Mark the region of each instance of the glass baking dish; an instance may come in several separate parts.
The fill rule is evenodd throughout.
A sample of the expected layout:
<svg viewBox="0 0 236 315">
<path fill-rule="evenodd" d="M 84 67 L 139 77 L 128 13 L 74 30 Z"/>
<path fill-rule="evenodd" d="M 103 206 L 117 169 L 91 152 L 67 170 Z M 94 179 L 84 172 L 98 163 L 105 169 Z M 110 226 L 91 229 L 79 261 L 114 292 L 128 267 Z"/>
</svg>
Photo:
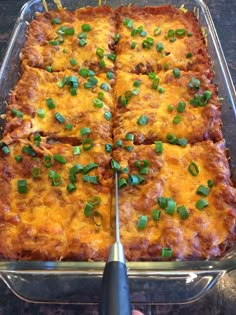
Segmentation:
<svg viewBox="0 0 236 315">
<path fill-rule="evenodd" d="M 102 275 L 104 263 L 100 262 L 25 262 L 0 260 L 0 277 L 16 295 L 26 300 L 37 302 L 70 303 L 84 303 L 89 304 L 98 302 Z M 132 303 L 186 303 L 198 299 L 214 285 L 222 275 L 236 268 L 236 245 L 228 251 L 226 255 L 218 260 L 198 261 L 152 262 L 127 262 Z M 200 26 L 205 28 L 207 36 L 209 53 L 211 57 L 215 74 L 215 80 L 219 89 L 219 95 L 222 99 L 222 118 L 224 126 L 223 131 L 229 151 L 233 182 L 236 182 L 236 144 L 234 135 L 236 134 L 236 95 L 230 75 L 214 25 L 208 9 L 202 0 L 174 0 L 170 1 L 154 0 L 137 1 L 123 0 L 115 0 L 105 2 L 114 7 L 124 4 L 151 5 L 171 4 L 180 7 L 183 3 L 188 10 L 194 10 Z M 0 128 L 3 128 L 3 120 L 9 93 L 16 83 L 20 74 L 20 53 L 24 44 L 28 23 L 35 17 L 35 13 L 45 11 L 40 0 L 31 0 L 24 5 L 16 22 L 7 52 L 4 59 L 0 73 Z M 62 0 L 62 5 L 70 10 L 86 5 L 97 6 L 98 0 Z M 56 9 L 56 4 L 48 0 L 48 9 Z"/>
</svg>

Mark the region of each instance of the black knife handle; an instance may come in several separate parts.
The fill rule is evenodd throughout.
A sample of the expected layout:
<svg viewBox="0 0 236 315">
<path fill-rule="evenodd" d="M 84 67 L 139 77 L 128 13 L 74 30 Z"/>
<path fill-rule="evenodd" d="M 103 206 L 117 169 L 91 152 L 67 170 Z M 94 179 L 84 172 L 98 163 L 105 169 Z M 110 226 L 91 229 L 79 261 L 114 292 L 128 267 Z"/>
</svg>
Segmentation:
<svg viewBox="0 0 236 315">
<path fill-rule="evenodd" d="M 102 294 L 101 298 L 99 314 L 102 315 L 131 315 L 131 308 L 129 288 L 128 282 L 127 269 L 125 264 L 121 262 L 117 261 L 113 261 L 107 263 L 104 270 L 102 284 Z"/>
</svg>

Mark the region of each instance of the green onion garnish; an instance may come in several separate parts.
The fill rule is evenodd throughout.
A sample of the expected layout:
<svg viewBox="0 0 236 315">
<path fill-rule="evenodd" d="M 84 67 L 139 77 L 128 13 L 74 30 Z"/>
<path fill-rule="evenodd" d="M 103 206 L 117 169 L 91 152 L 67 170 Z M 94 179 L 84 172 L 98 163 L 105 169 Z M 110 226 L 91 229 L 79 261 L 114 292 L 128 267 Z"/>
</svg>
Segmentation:
<svg viewBox="0 0 236 315">
<path fill-rule="evenodd" d="M 137 224 L 137 228 L 140 229 L 145 229 L 146 225 L 147 227 L 148 217 L 144 215 L 142 215 L 142 217 L 141 215 Z"/>
<path fill-rule="evenodd" d="M 99 184 L 98 177 L 99 176 L 95 176 L 83 175 L 83 177 L 82 177 L 84 182 L 88 182 L 94 184 Z"/>
<path fill-rule="evenodd" d="M 95 98 L 93 101 L 94 106 L 98 108 L 102 108 L 104 104 L 99 98 Z"/>
<path fill-rule="evenodd" d="M 50 40 L 48 43 L 53 46 L 56 46 L 62 44 L 64 41 L 64 37 L 60 35 L 61 36 L 57 36 L 54 40 Z"/>
<path fill-rule="evenodd" d="M 79 39 L 86 39 L 87 38 L 87 34 L 84 32 L 79 33 L 77 36 Z"/>
<path fill-rule="evenodd" d="M 88 203 L 94 206 L 97 205 L 99 205 L 101 203 L 101 199 L 100 196 L 95 196 L 91 197 L 89 200 L 88 198 Z"/>
<path fill-rule="evenodd" d="M 69 183 L 66 188 L 67 188 L 68 193 L 69 192 L 74 192 L 72 191 L 76 190 L 76 185 L 73 183 Z"/>
<path fill-rule="evenodd" d="M 105 151 L 109 153 L 112 152 L 112 145 L 107 143 L 106 145 L 105 143 Z"/>
<path fill-rule="evenodd" d="M 45 166 L 48 168 L 52 166 L 52 160 L 51 156 L 44 156 L 44 157 L 43 161 Z"/>
<path fill-rule="evenodd" d="M 154 29 L 154 36 L 157 36 L 161 34 L 161 28 L 159 25 L 158 27 Z"/>
<path fill-rule="evenodd" d="M 133 151 L 134 147 L 132 146 L 124 146 L 124 149 L 129 152 Z"/>
<path fill-rule="evenodd" d="M 52 185 L 55 186 L 60 186 L 62 184 L 62 180 L 60 175 L 56 173 L 54 173 L 54 176 L 52 178 Z"/>
<path fill-rule="evenodd" d="M 135 49 L 135 48 L 137 44 L 137 43 L 133 41 L 134 42 L 132 42 L 130 47 L 132 48 L 130 49 Z"/>
<path fill-rule="evenodd" d="M 33 157 L 37 156 L 36 155 L 36 153 L 30 145 L 28 146 L 23 146 L 22 148 L 22 152 L 27 154 Z"/>
<path fill-rule="evenodd" d="M 173 123 L 175 124 L 179 124 L 181 121 L 182 117 L 180 115 L 176 115 L 173 119 Z"/>
<path fill-rule="evenodd" d="M 102 83 L 100 86 L 100 88 L 104 90 L 105 91 L 109 92 L 110 88 L 108 84 L 106 83 Z"/>
<path fill-rule="evenodd" d="M 175 78 L 180 78 L 181 74 L 180 75 L 180 70 L 178 68 L 174 68 L 173 70 L 173 74 Z"/>
<path fill-rule="evenodd" d="M 73 58 L 71 58 L 70 61 L 71 66 L 73 66 L 77 65 L 77 61 Z"/>
<path fill-rule="evenodd" d="M 157 76 L 153 81 L 152 85 L 152 89 L 153 89 L 157 90 L 160 82 L 160 80 Z"/>
<path fill-rule="evenodd" d="M 57 113 L 56 112 L 54 116 L 56 120 L 60 123 L 64 123 L 65 122 L 65 118 L 58 112 Z"/>
<path fill-rule="evenodd" d="M 106 66 L 106 64 L 104 60 L 102 58 L 100 61 L 100 66 L 103 70 Z"/>
<path fill-rule="evenodd" d="M 140 88 L 141 82 L 140 80 L 139 80 L 135 80 L 133 84 L 133 86 L 138 88 L 139 86 Z"/>
<path fill-rule="evenodd" d="M 176 144 L 182 147 L 185 147 L 186 146 L 188 142 L 187 139 L 183 138 L 180 138 L 179 140 L 178 138 Z"/>
<path fill-rule="evenodd" d="M 207 187 L 203 185 L 200 185 L 197 189 L 196 193 L 200 195 L 207 196 L 208 196 L 208 195 L 210 191 L 211 190 Z"/>
<path fill-rule="evenodd" d="M 23 159 L 21 155 L 16 155 L 15 158 L 16 162 L 21 162 Z"/>
<path fill-rule="evenodd" d="M 177 112 L 179 112 L 183 113 L 184 112 L 186 107 L 186 103 L 184 102 L 179 102 L 177 106 Z"/>
<path fill-rule="evenodd" d="M 35 178 L 39 178 L 41 173 L 40 174 L 40 169 L 37 167 L 33 167 L 31 172 L 33 177 Z"/>
<path fill-rule="evenodd" d="M 207 200 L 203 199 L 201 199 L 197 201 L 196 204 L 197 209 L 202 210 L 204 210 L 202 209 L 208 206 L 208 204 Z"/>
<path fill-rule="evenodd" d="M 72 130 L 73 126 L 71 123 L 67 123 L 65 126 L 65 129 L 68 130 Z"/>
<path fill-rule="evenodd" d="M 83 24 L 81 27 L 82 31 L 84 32 L 88 32 L 92 30 L 92 26 L 91 28 L 90 24 Z"/>
<path fill-rule="evenodd" d="M 155 152 L 158 153 L 162 153 L 163 151 L 163 145 L 162 141 L 155 141 Z"/>
<path fill-rule="evenodd" d="M 110 112 L 106 111 L 104 114 L 105 119 L 108 121 L 110 121 L 112 117 L 112 114 Z"/>
<path fill-rule="evenodd" d="M 145 179 L 140 175 L 132 174 L 130 174 L 128 180 L 129 184 L 133 186 L 141 184 Z"/>
<path fill-rule="evenodd" d="M 121 140 L 116 140 L 114 145 L 115 145 L 116 148 L 124 146 L 123 145 L 123 141 Z"/>
<path fill-rule="evenodd" d="M 209 179 L 207 182 L 209 188 L 211 188 L 215 185 L 214 184 L 213 180 Z"/>
<path fill-rule="evenodd" d="M 102 101 L 104 98 L 104 93 L 102 92 L 98 92 L 98 99 Z"/>
<path fill-rule="evenodd" d="M 123 23 L 123 25 L 130 29 L 133 27 L 133 21 L 132 20 L 128 18 L 124 18 Z"/>
<path fill-rule="evenodd" d="M 162 248 L 161 255 L 161 257 L 169 258 L 172 257 L 172 250 L 169 248 Z"/>
<path fill-rule="evenodd" d="M 169 110 L 167 111 L 173 111 L 174 110 L 174 106 L 172 105 L 168 105 L 167 109 Z"/>
<path fill-rule="evenodd" d="M 87 203 L 84 209 L 84 214 L 86 217 L 90 217 L 93 209 L 94 207 L 92 204 L 88 203 Z"/>
<path fill-rule="evenodd" d="M 73 146 L 73 154 L 76 155 L 80 155 L 81 151 L 79 146 L 75 146 L 74 148 Z"/>
<path fill-rule="evenodd" d="M 176 35 L 179 36 L 183 36 L 187 34 L 185 33 L 187 33 L 185 29 L 177 29 L 175 32 Z"/>
<path fill-rule="evenodd" d="M 47 100 L 46 98 L 46 103 L 49 109 L 54 109 L 56 106 L 52 98 L 48 98 Z"/>
<path fill-rule="evenodd" d="M 86 127 L 84 127 L 80 129 L 80 134 L 82 137 L 86 135 L 90 134 L 91 131 L 90 128 Z"/>
<path fill-rule="evenodd" d="M 47 72 L 52 73 L 53 71 L 52 67 L 50 66 L 46 66 L 45 69 Z"/>
<path fill-rule="evenodd" d="M 53 18 L 52 20 L 52 24 L 60 24 L 61 23 L 59 19 L 60 18 Z"/>
<path fill-rule="evenodd" d="M 128 133 L 125 135 L 125 140 L 128 141 L 134 141 L 134 134 Z"/>
<path fill-rule="evenodd" d="M 109 59 L 114 62 L 116 59 L 116 54 L 112 53 L 107 55 L 108 59 Z"/>
<path fill-rule="evenodd" d="M 82 143 L 82 146 L 85 151 L 87 151 L 91 149 L 92 147 L 93 149 L 94 144 L 92 139 L 90 138 L 85 139 Z"/>
<path fill-rule="evenodd" d="M 190 81 L 188 87 L 189 85 L 189 88 L 198 90 L 199 89 L 201 84 L 199 79 L 192 77 Z"/>
<path fill-rule="evenodd" d="M 41 118 L 44 118 L 45 116 L 45 110 L 41 108 L 40 108 L 36 110 L 37 115 Z"/>
<path fill-rule="evenodd" d="M 22 118 L 23 117 L 23 113 L 20 111 L 14 108 L 11 108 L 11 113 L 19 118 Z"/>
<path fill-rule="evenodd" d="M 199 169 L 197 165 L 195 164 L 197 163 L 191 162 L 188 167 L 188 170 L 192 176 L 197 176 L 199 173 Z"/>
<path fill-rule="evenodd" d="M 122 188 L 126 187 L 128 184 L 125 178 L 120 178 L 118 182 L 118 187 L 119 189 Z"/>
<path fill-rule="evenodd" d="M 192 53 L 190 52 L 186 54 L 186 58 L 191 58 L 192 57 Z"/>
<path fill-rule="evenodd" d="M 95 225 L 97 226 L 101 226 L 103 222 L 103 217 L 101 213 L 97 211 L 94 211 L 92 215 L 92 219 Z"/>
<path fill-rule="evenodd" d="M 113 159 L 111 161 L 111 168 L 115 171 L 119 171 L 120 169 L 121 168 L 119 163 Z"/>
<path fill-rule="evenodd" d="M 175 135 L 171 134 L 167 134 L 166 138 L 167 142 L 171 143 L 172 144 L 176 144 L 178 139 L 177 138 Z"/>
<path fill-rule="evenodd" d="M 98 167 L 98 164 L 97 164 L 93 162 L 92 162 L 88 164 L 83 168 L 83 174 L 86 174 L 92 170 Z"/>
<path fill-rule="evenodd" d="M 159 205 L 162 209 L 165 209 L 167 204 L 166 199 L 166 198 L 161 196 L 159 197 L 158 197 L 157 201 Z"/>
<path fill-rule="evenodd" d="M 24 194 L 28 192 L 27 181 L 25 180 L 18 180 L 17 183 L 18 191 L 20 194 Z"/>
<path fill-rule="evenodd" d="M 140 169 L 141 168 L 149 166 L 149 164 L 150 164 L 148 160 L 137 160 L 135 161 L 134 162 L 134 166 Z"/>
<path fill-rule="evenodd" d="M 157 43 L 156 45 L 156 49 L 158 52 L 162 52 L 164 50 L 164 46 L 163 43 Z"/>
<path fill-rule="evenodd" d="M 164 94 L 165 92 L 165 88 L 161 87 L 160 88 L 159 86 L 158 91 L 160 94 Z"/>
<path fill-rule="evenodd" d="M 168 30 L 167 36 L 169 37 L 173 37 L 175 33 L 174 30 L 170 29 L 171 30 Z"/>
<path fill-rule="evenodd" d="M 173 215 L 175 211 L 176 206 L 176 202 L 173 202 L 175 201 L 171 198 L 166 198 L 166 205 L 165 212 L 168 214 Z"/>
<path fill-rule="evenodd" d="M 66 164 L 66 159 L 62 156 L 59 154 L 54 154 L 54 156 L 53 156 L 55 161 L 56 161 L 61 164 Z"/>
<path fill-rule="evenodd" d="M 79 73 L 81 76 L 85 78 L 89 76 L 89 70 L 85 68 L 80 68 Z"/>
<path fill-rule="evenodd" d="M 142 47 L 145 48 L 149 49 L 153 46 L 154 42 L 154 39 L 150 37 L 147 37 L 142 43 Z"/>
<path fill-rule="evenodd" d="M 4 146 L 3 145 L 2 150 L 6 156 L 7 155 L 10 153 L 10 150 L 8 146 Z"/>
<path fill-rule="evenodd" d="M 121 34 L 115 34 L 114 39 L 115 44 L 117 44 L 119 41 L 121 36 L 119 35 Z"/>
<path fill-rule="evenodd" d="M 100 47 L 99 46 L 96 50 L 97 57 L 98 56 L 101 58 L 105 57 L 104 56 L 104 49 Z"/>
<path fill-rule="evenodd" d="M 82 38 L 83 39 L 80 39 L 78 43 L 80 47 L 85 47 L 83 46 L 87 45 L 87 40 Z"/>
<path fill-rule="evenodd" d="M 141 115 L 137 121 L 137 124 L 144 126 L 145 125 L 148 123 L 148 117 L 144 115 Z"/>
<path fill-rule="evenodd" d="M 109 71 L 108 71 L 106 75 L 109 80 L 114 79 L 114 77 L 115 77 L 113 72 Z"/>
<path fill-rule="evenodd" d="M 177 207 L 177 211 L 180 215 L 182 219 L 187 219 L 189 215 L 189 212 L 187 208 L 183 205 L 184 206 Z"/>
<path fill-rule="evenodd" d="M 75 165 L 72 167 L 71 167 L 69 171 L 70 171 L 70 174 L 77 174 L 82 172 L 83 170 L 83 166 L 81 164 L 77 164 Z"/>
<path fill-rule="evenodd" d="M 155 208 L 152 212 L 152 218 L 154 221 L 158 221 L 160 217 L 161 211 L 156 209 Z"/>
</svg>

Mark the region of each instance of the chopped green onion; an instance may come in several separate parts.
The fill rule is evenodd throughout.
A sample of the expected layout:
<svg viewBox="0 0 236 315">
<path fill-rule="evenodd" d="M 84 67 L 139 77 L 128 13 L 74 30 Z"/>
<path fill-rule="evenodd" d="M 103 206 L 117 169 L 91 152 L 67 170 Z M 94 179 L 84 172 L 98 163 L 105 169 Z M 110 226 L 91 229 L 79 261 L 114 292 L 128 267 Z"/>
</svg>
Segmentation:
<svg viewBox="0 0 236 315">
<path fill-rule="evenodd" d="M 80 129 L 80 134 L 82 137 L 86 135 L 90 134 L 91 131 L 90 128 L 86 127 L 84 127 Z"/>
<path fill-rule="evenodd" d="M 121 140 L 116 140 L 114 145 L 115 145 L 116 148 L 124 146 L 123 145 L 123 141 Z"/>
<path fill-rule="evenodd" d="M 43 161 L 45 166 L 48 168 L 52 166 L 52 160 L 51 156 L 44 156 L 44 157 Z"/>
<path fill-rule="evenodd" d="M 208 204 L 207 200 L 203 199 L 201 199 L 197 201 L 196 204 L 197 209 L 202 210 L 204 210 L 202 209 L 208 206 Z"/>
<path fill-rule="evenodd" d="M 166 138 L 167 142 L 171 143 L 172 144 L 176 144 L 178 139 L 177 138 L 175 135 L 171 134 L 167 134 Z"/>
<path fill-rule="evenodd" d="M 179 36 L 183 36 L 187 34 L 185 33 L 187 33 L 185 29 L 177 29 L 175 32 L 176 35 Z"/>
<path fill-rule="evenodd" d="M 4 146 L 3 145 L 2 150 L 6 156 L 7 155 L 10 153 L 10 150 L 8 146 Z"/>
<path fill-rule="evenodd" d="M 101 213 L 97 211 L 94 211 L 92 215 L 92 219 L 95 225 L 97 226 L 101 226 L 103 222 L 103 217 Z"/>
<path fill-rule="evenodd" d="M 201 84 L 199 79 L 192 77 L 190 81 L 188 87 L 189 85 L 189 88 L 198 90 L 199 89 Z"/>
<path fill-rule="evenodd" d="M 23 117 L 23 113 L 20 111 L 14 108 L 11 108 L 11 113 L 19 118 L 22 118 Z"/>
<path fill-rule="evenodd" d="M 112 117 L 112 114 L 110 112 L 106 111 L 104 114 L 105 119 L 108 121 L 110 121 Z"/>
<path fill-rule="evenodd" d="M 57 113 L 56 112 L 54 116 L 56 120 L 60 123 L 64 123 L 65 122 L 65 118 L 58 112 Z"/>
<path fill-rule="evenodd" d="M 165 209 L 167 204 L 166 198 L 161 196 L 159 197 L 158 197 L 157 201 L 159 205 L 162 209 Z"/>
<path fill-rule="evenodd" d="M 154 39 L 150 37 L 147 37 L 142 43 L 142 47 L 145 48 L 149 49 L 153 46 L 154 42 Z"/>
<path fill-rule="evenodd" d="M 128 18 L 124 18 L 123 23 L 123 25 L 130 29 L 133 27 L 133 21 L 132 20 Z"/>
<path fill-rule="evenodd" d="M 89 70 L 85 68 L 80 68 L 79 73 L 81 76 L 85 78 L 89 76 Z"/>
<path fill-rule="evenodd" d="M 78 164 L 74 165 L 74 166 L 70 168 L 69 172 L 71 173 L 69 174 L 77 174 L 82 172 L 83 170 L 83 166 L 81 164 Z"/>
<path fill-rule="evenodd" d="M 166 198 L 166 205 L 165 212 L 168 214 L 173 215 L 175 211 L 176 206 L 176 202 L 173 202 L 175 201 L 171 198 Z"/>
<path fill-rule="evenodd" d="M 135 48 L 137 44 L 137 43 L 133 41 L 134 42 L 132 42 L 130 47 L 132 48 L 130 49 L 135 49 Z"/>
<path fill-rule="evenodd" d="M 180 115 L 176 115 L 173 119 L 173 123 L 175 124 L 179 124 L 181 121 L 182 117 Z"/>
<path fill-rule="evenodd" d="M 125 178 L 120 178 L 118 182 L 118 187 L 119 189 L 127 186 L 128 184 Z"/>
<path fill-rule="evenodd" d="M 61 23 L 59 19 L 60 18 L 53 18 L 52 20 L 52 24 L 60 24 Z"/>
<path fill-rule="evenodd" d="M 191 162 L 188 167 L 188 170 L 192 176 L 197 176 L 199 173 L 199 169 L 197 165 L 195 164 L 197 163 Z"/>
<path fill-rule="evenodd" d="M 102 83 L 100 86 L 100 88 L 104 90 L 105 91 L 109 92 L 110 88 L 108 84 L 106 83 Z"/>
<path fill-rule="evenodd" d="M 100 47 L 99 46 L 96 50 L 97 57 L 98 56 L 101 58 L 105 57 L 104 56 L 104 49 Z"/>
<path fill-rule="evenodd" d="M 22 152 L 27 154 L 33 157 L 37 156 L 36 155 L 36 153 L 30 145 L 28 146 L 24 146 L 23 145 Z"/>
<path fill-rule="evenodd" d="M 209 179 L 207 182 L 209 188 L 211 188 L 215 185 L 214 184 L 213 180 Z"/>
<path fill-rule="evenodd" d="M 182 147 L 185 147 L 186 146 L 188 142 L 187 139 L 183 138 L 180 138 L 179 140 L 178 138 L 176 144 Z"/>
<path fill-rule="evenodd" d="M 121 171 L 121 173 L 128 173 L 129 171 L 128 165 L 127 167 L 124 167 Z"/>
<path fill-rule="evenodd" d="M 84 32 L 79 33 L 77 36 L 79 39 L 86 39 L 87 38 L 87 34 Z"/>
<path fill-rule="evenodd" d="M 186 58 L 191 58 L 192 57 L 192 53 L 190 52 L 186 54 Z"/>
<path fill-rule="evenodd" d="M 169 64 L 167 63 L 165 63 L 163 67 L 164 67 L 164 70 L 168 70 L 169 68 Z"/>
<path fill-rule="evenodd" d="M 133 151 L 134 147 L 132 146 L 124 146 L 124 149 L 129 152 Z"/>
<path fill-rule="evenodd" d="M 84 182 L 88 182 L 94 184 L 99 184 L 98 177 L 99 176 L 95 176 L 83 175 L 83 180 Z"/>
<path fill-rule="evenodd" d="M 141 184 L 145 179 L 140 175 L 130 174 L 128 180 L 129 184 L 132 185 L 132 186 Z"/>
<path fill-rule="evenodd" d="M 138 29 L 132 29 L 131 34 L 132 37 L 136 36 L 139 32 Z"/>
<path fill-rule="evenodd" d="M 194 33 L 191 32 L 187 33 L 188 38 L 189 37 L 192 37 L 194 35 L 192 34 Z"/>
<path fill-rule="evenodd" d="M 119 171 L 120 169 L 121 168 L 119 163 L 113 159 L 111 161 L 111 168 L 116 171 Z"/>
<path fill-rule="evenodd" d="M 85 47 L 83 46 L 87 45 L 87 43 L 86 39 L 83 38 L 78 41 L 80 42 L 78 42 L 80 47 Z"/>
<path fill-rule="evenodd" d="M 98 99 L 102 101 L 104 98 L 104 93 L 102 92 L 98 92 Z"/>
<path fill-rule="evenodd" d="M 156 45 L 156 49 L 158 52 L 162 52 L 164 50 L 164 46 L 163 43 L 157 43 Z"/>
<path fill-rule="evenodd" d="M 87 89 L 94 87 L 98 82 L 97 78 L 96 78 L 92 76 L 92 77 L 89 78 L 87 82 L 84 83 L 84 88 Z"/>
<path fill-rule="evenodd" d="M 140 167 L 139 173 L 142 175 L 148 175 L 149 173 L 149 168 L 147 167 L 142 167 L 141 169 Z"/>
<path fill-rule="evenodd" d="M 134 166 L 140 169 L 141 168 L 149 166 L 150 162 L 149 164 L 149 161 L 145 160 L 137 160 L 134 162 Z"/>
<path fill-rule="evenodd" d="M 197 189 L 196 193 L 204 196 L 208 196 L 208 195 L 210 191 L 211 190 L 207 187 L 203 185 L 200 185 Z"/>
<path fill-rule="evenodd" d="M 89 149 L 93 148 L 94 144 L 92 139 L 90 138 L 85 139 L 82 143 L 83 149 L 86 151 L 91 150 Z"/>
<path fill-rule="evenodd" d="M 137 124 L 144 126 L 148 123 L 148 117 L 144 115 L 141 115 L 137 121 Z"/>
<path fill-rule="evenodd" d="M 168 30 L 167 36 L 169 37 L 173 37 L 175 33 L 174 30 L 170 29 L 171 30 Z"/>
<path fill-rule="evenodd" d="M 77 65 L 77 61 L 73 58 L 71 58 L 70 61 L 71 66 L 73 66 Z"/>
<path fill-rule="evenodd" d="M 134 134 L 128 133 L 125 135 L 125 140 L 128 141 L 134 141 Z"/>
<path fill-rule="evenodd" d="M 153 80 L 156 78 L 156 74 L 154 72 L 150 72 L 149 74 L 148 72 L 148 77 Z"/>
<path fill-rule="evenodd" d="M 152 85 L 152 89 L 153 89 L 157 90 L 160 82 L 160 80 L 157 76 L 153 81 Z"/>
<path fill-rule="evenodd" d="M 165 89 L 162 87 L 160 87 L 159 86 L 158 91 L 160 94 L 164 94 L 165 93 Z"/>
<path fill-rule="evenodd" d="M 72 130 L 73 126 L 71 123 L 67 123 L 65 126 L 65 129 L 68 130 Z"/>
<path fill-rule="evenodd" d="M 46 98 L 46 103 L 49 109 L 54 109 L 56 106 L 52 98 L 48 98 L 47 100 Z"/>
<path fill-rule="evenodd" d="M 109 153 L 112 152 L 112 145 L 107 143 L 106 145 L 105 143 L 105 151 Z"/>
<path fill-rule="evenodd" d="M 152 212 L 152 218 L 154 221 L 158 221 L 160 217 L 161 211 L 156 209 L 155 208 Z"/>
<path fill-rule="evenodd" d="M 114 73 L 110 71 L 108 71 L 106 75 L 109 80 L 114 79 Z"/>
<path fill-rule="evenodd" d="M 161 34 L 161 29 L 159 25 L 158 27 L 154 29 L 154 36 L 157 36 Z"/>
<path fill-rule="evenodd" d="M 115 34 L 114 39 L 115 44 L 117 44 L 119 41 L 121 36 L 119 35 L 121 34 Z"/>
<path fill-rule="evenodd" d="M 162 141 L 155 141 L 155 152 L 158 153 L 163 153 L 163 145 Z"/>
<path fill-rule="evenodd" d="M 54 154 L 54 156 L 53 156 L 55 161 L 56 161 L 61 164 L 66 164 L 66 159 L 62 156 L 59 154 Z"/>
<path fill-rule="evenodd" d="M 173 74 L 175 78 L 180 78 L 181 74 L 179 69 L 178 68 L 174 68 L 173 70 Z"/>
<path fill-rule="evenodd" d="M 33 167 L 31 172 L 33 177 L 35 178 L 39 178 L 40 176 L 40 169 L 37 167 Z"/>
<path fill-rule="evenodd" d="M 133 86 L 138 88 L 139 86 L 140 88 L 141 82 L 140 80 L 139 80 L 135 80 L 133 84 Z"/>
<path fill-rule="evenodd" d="M 179 112 L 183 113 L 184 112 L 186 107 L 186 103 L 184 102 L 179 102 L 177 106 L 177 112 Z"/>
<path fill-rule="evenodd" d="M 145 229 L 147 225 L 148 219 L 148 217 L 143 215 L 142 216 L 141 215 L 137 224 L 137 228 L 140 229 Z"/>
<path fill-rule="evenodd" d="M 94 206 L 97 205 L 99 205 L 101 203 L 101 199 L 100 196 L 95 196 L 91 197 L 89 200 L 88 198 L 88 203 Z"/>
<path fill-rule="evenodd" d="M 44 118 L 45 116 L 45 110 L 41 108 L 40 108 L 36 110 L 37 115 L 41 118 Z"/>
<path fill-rule="evenodd" d="M 20 194 L 24 194 L 28 192 L 27 181 L 25 180 L 18 180 L 17 183 L 18 191 Z"/>
<path fill-rule="evenodd" d="M 106 66 L 106 64 L 104 60 L 102 58 L 100 61 L 100 67 L 104 69 Z"/>
<path fill-rule="evenodd" d="M 114 62 L 116 59 L 116 54 L 112 53 L 107 55 L 108 59 L 109 59 Z"/>
<path fill-rule="evenodd" d="M 169 248 L 162 248 L 161 255 L 163 257 L 168 258 L 172 257 L 172 250 Z"/>
<path fill-rule="evenodd" d="M 140 36 L 144 37 L 147 36 L 147 32 L 145 31 L 141 31 L 140 34 Z"/>
<path fill-rule="evenodd" d="M 15 158 L 16 162 L 21 162 L 23 159 L 21 155 L 16 155 Z"/>
<path fill-rule="evenodd" d="M 67 191 L 70 192 L 74 192 L 72 191 L 76 190 L 76 185 L 73 183 L 69 183 L 67 186 Z"/>
<path fill-rule="evenodd" d="M 41 137 L 40 134 L 35 134 L 34 137 L 34 142 L 36 146 L 40 146 L 41 141 Z"/>
<path fill-rule="evenodd" d="M 83 24 L 81 27 L 82 31 L 84 32 L 88 32 L 92 30 L 92 26 L 91 28 L 90 24 Z"/>
<path fill-rule="evenodd" d="M 62 184 L 62 180 L 60 175 L 56 173 L 55 173 L 53 177 L 52 178 L 52 185 L 55 186 L 60 186 Z"/>
<path fill-rule="evenodd" d="M 76 155 L 80 155 L 81 151 L 79 146 L 75 146 L 74 148 L 73 146 L 73 154 Z"/>
<path fill-rule="evenodd" d="M 92 162 L 88 164 L 83 168 L 83 174 L 86 174 L 92 170 L 98 167 L 98 164 L 97 164 L 93 162 Z"/>
<path fill-rule="evenodd" d="M 99 98 L 95 98 L 93 101 L 94 106 L 98 108 L 102 108 L 104 104 Z"/>
<path fill-rule="evenodd" d="M 57 36 L 54 40 L 50 40 L 48 43 L 53 46 L 56 46 L 61 44 L 65 41 L 64 40 L 63 36 Z"/>
<path fill-rule="evenodd" d="M 86 217 L 90 217 L 93 209 L 94 207 L 92 204 L 88 203 L 87 203 L 84 209 L 84 214 Z"/>
<path fill-rule="evenodd" d="M 183 205 L 184 206 L 177 207 L 177 211 L 180 215 L 182 219 L 187 219 L 189 215 L 189 212 L 187 208 Z"/>
<path fill-rule="evenodd" d="M 175 36 L 174 38 L 173 36 L 172 39 L 171 37 L 169 41 L 171 42 L 175 42 L 176 40 Z"/>
<path fill-rule="evenodd" d="M 167 109 L 168 107 L 168 111 L 173 111 L 174 110 L 174 106 L 172 105 L 168 105 Z"/>
</svg>

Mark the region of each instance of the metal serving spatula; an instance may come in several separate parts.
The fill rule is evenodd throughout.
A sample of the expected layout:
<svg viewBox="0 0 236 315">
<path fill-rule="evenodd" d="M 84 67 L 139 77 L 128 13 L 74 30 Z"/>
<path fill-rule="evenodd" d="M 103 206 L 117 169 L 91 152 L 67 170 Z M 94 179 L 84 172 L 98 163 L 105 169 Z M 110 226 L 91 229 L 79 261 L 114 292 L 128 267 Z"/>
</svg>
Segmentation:
<svg viewBox="0 0 236 315">
<path fill-rule="evenodd" d="M 115 201 L 116 223 L 116 242 L 111 246 L 107 263 L 106 263 L 103 275 L 102 284 L 102 295 L 101 297 L 99 315 L 131 315 L 131 309 L 130 296 L 128 282 L 127 270 L 124 253 L 124 249 L 120 241 L 119 218 L 119 210 L 118 187 L 118 175 L 116 171 L 115 176 Z"/>
</svg>

